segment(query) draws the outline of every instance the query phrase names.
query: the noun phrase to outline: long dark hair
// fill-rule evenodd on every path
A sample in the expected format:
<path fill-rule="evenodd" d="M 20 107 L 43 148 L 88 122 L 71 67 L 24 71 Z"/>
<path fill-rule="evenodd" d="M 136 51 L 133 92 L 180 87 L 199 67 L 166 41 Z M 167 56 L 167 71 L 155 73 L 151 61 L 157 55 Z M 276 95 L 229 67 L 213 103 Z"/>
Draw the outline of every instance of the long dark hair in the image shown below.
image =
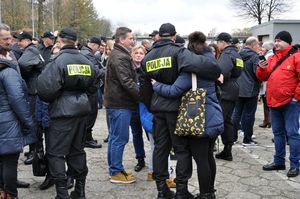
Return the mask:
<path fill-rule="evenodd" d="M 194 31 L 196 32 L 192 32 L 188 37 L 189 42 L 187 48 L 191 51 L 197 54 L 203 54 L 203 53 L 208 46 L 207 46 L 206 42 L 206 38 L 205 34 L 199 31 Z"/>

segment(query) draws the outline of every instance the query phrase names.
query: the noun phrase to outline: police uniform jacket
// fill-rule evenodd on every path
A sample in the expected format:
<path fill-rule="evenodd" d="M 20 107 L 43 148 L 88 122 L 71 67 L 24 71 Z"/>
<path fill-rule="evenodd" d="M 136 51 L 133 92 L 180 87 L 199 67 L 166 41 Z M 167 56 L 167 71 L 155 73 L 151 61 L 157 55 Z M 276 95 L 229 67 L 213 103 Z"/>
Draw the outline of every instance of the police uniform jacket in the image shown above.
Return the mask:
<path fill-rule="evenodd" d="M 90 61 L 83 56 L 74 46 L 64 46 L 56 57 L 52 61 L 48 63 L 46 67 L 38 78 L 38 84 L 37 89 L 39 97 L 43 100 L 50 103 L 49 106 L 49 112 L 50 118 L 73 117 L 84 116 L 90 113 L 91 109 L 88 97 L 88 94 L 93 93 L 97 91 L 98 72 Z"/>
<path fill-rule="evenodd" d="M 197 88 L 204 88 L 206 92 L 205 101 L 205 132 L 210 138 L 215 138 L 223 132 L 224 128 L 224 121 L 223 117 L 222 110 L 219 104 L 216 93 L 215 81 L 209 80 L 205 80 L 201 78 L 197 77 Z M 153 84 L 153 89 L 161 95 L 168 97 L 178 97 L 182 96 L 184 92 L 188 91 L 192 86 L 192 80 L 191 73 L 180 73 L 176 81 L 171 85 L 164 84 L 157 82 Z M 210 59 L 213 62 L 217 62 L 215 58 L 210 49 L 204 49 L 203 55 Z"/>
<path fill-rule="evenodd" d="M 25 80 L 28 88 L 28 93 L 32 95 L 36 95 L 37 93 L 36 86 L 37 82 L 37 78 L 43 69 L 44 63 L 40 56 L 41 56 L 38 49 L 32 44 L 30 44 L 25 48 L 23 53 L 21 57 L 18 60 L 19 65 L 23 79 Z"/>
<path fill-rule="evenodd" d="M 27 88 L 25 82 L 17 71 L 11 67 L 11 62 L 6 60 L 0 59 L 0 123 L 0 155 L 7 154 L 14 154 L 22 152 L 23 148 L 25 145 L 34 143 L 36 140 L 34 129 L 34 124 L 30 110 L 29 105 L 26 99 L 27 93 Z"/>
<path fill-rule="evenodd" d="M 172 40 L 168 39 L 162 39 L 154 43 L 153 47 L 149 53 L 145 57 L 142 62 L 142 68 L 144 72 L 144 77 L 141 78 L 141 94 L 142 102 L 148 107 L 151 112 L 171 112 L 178 111 L 180 101 L 178 97 L 174 98 L 168 97 L 164 97 L 153 91 L 150 79 L 154 79 L 159 82 L 166 84 L 173 84 L 177 78 L 180 72 L 193 72 L 197 74 L 201 78 L 214 81 L 218 78 L 220 74 L 220 70 L 218 64 L 205 57 L 201 55 L 197 55 L 187 49 L 181 44 L 175 44 Z"/>
<path fill-rule="evenodd" d="M 38 49 L 39 49 L 39 51 L 45 62 L 45 66 L 50 60 L 51 56 L 51 51 L 53 47 L 53 45 L 51 45 L 47 47 L 43 44 L 41 44 Z"/>
<path fill-rule="evenodd" d="M 220 95 L 221 99 L 232 101 L 236 101 L 239 95 L 239 86 L 237 81 L 242 71 L 243 65 L 243 61 L 241 57 L 238 52 L 238 50 L 234 45 L 230 45 L 223 49 L 223 50 L 218 61 L 220 67 L 224 76 L 224 83 L 220 85 Z"/>
<path fill-rule="evenodd" d="M 259 57 L 257 53 L 253 50 L 251 48 L 245 47 L 239 53 L 243 59 L 244 65 L 242 72 L 239 78 L 238 77 L 239 91 L 239 97 L 257 97 L 259 93 L 259 81 L 256 76 L 256 70 L 258 65 L 259 59 Z"/>
<path fill-rule="evenodd" d="M 131 56 L 129 51 L 122 46 L 118 44 L 114 44 L 114 48 L 111 53 L 108 59 L 106 69 L 104 97 L 104 103 L 107 108 L 113 108 L 136 109 L 138 105 L 139 97 L 139 90 L 137 82 L 137 76 Z"/>

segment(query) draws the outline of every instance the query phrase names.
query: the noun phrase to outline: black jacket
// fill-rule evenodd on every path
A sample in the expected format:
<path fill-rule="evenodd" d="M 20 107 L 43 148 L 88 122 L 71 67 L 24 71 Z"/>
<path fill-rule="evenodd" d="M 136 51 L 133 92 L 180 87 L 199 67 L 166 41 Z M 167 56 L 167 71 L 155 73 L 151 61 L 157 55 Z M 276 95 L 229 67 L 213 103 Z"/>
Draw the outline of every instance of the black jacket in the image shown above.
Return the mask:
<path fill-rule="evenodd" d="M 180 72 L 193 72 L 197 74 L 201 78 L 214 81 L 218 78 L 220 74 L 220 70 L 218 65 L 206 57 L 194 53 L 188 50 L 181 44 L 176 44 L 172 41 L 168 39 L 163 39 L 154 43 L 153 47 L 149 53 L 147 54 L 142 62 L 142 68 L 144 72 L 144 76 L 141 80 L 140 84 L 141 88 L 141 96 L 143 103 L 145 103 L 152 112 L 171 112 L 178 111 L 180 101 L 179 98 L 172 98 L 164 97 L 153 91 L 150 79 L 154 79 L 159 82 L 166 84 L 173 84 L 177 78 Z"/>
<path fill-rule="evenodd" d="M 37 49 L 32 43 L 25 48 L 23 53 L 21 57 L 18 60 L 19 65 L 22 77 L 25 81 L 27 85 L 28 89 L 28 93 L 31 95 L 36 95 L 37 93 L 36 87 L 37 82 L 37 78 L 43 69 L 44 65 L 44 63 L 40 56 L 41 56 L 38 49 Z"/>
<path fill-rule="evenodd" d="M 51 45 L 47 47 L 43 44 L 41 44 L 38 49 L 39 49 L 39 51 L 45 62 L 45 66 L 50 60 L 51 56 L 51 52 L 53 45 Z"/>
<path fill-rule="evenodd" d="M 137 77 L 133 62 L 130 54 L 128 50 L 118 44 L 114 44 L 114 48 L 111 53 L 108 59 L 106 67 L 106 74 L 105 78 L 104 103 L 106 107 L 111 108 L 119 108 L 132 109 L 136 109 L 138 104 L 139 98 L 139 90 L 137 82 Z"/>
<path fill-rule="evenodd" d="M 231 101 L 236 101 L 239 95 L 239 86 L 237 80 L 241 73 L 243 66 L 243 62 L 241 57 L 238 52 L 238 50 L 234 45 L 230 45 L 225 48 L 222 52 L 218 61 L 220 67 L 224 76 L 224 83 L 220 85 L 220 90 L 219 88 L 221 100 L 222 99 L 223 99 Z"/>
<path fill-rule="evenodd" d="M 90 113 L 91 109 L 88 97 L 88 95 L 96 92 L 99 76 L 99 72 L 88 59 L 83 56 L 79 51 L 79 50 L 72 46 L 64 46 L 56 57 L 48 63 L 38 79 L 38 84 L 37 88 L 39 97 L 43 100 L 50 103 L 49 110 L 50 118 L 73 117 L 84 116 Z"/>
<path fill-rule="evenodd" d="M 239 87 L 240 85 L 239 92 L 239 97 L 253 97 L 258 96 L 259 92 L 259 81 L 256 76 L 256 70 L 258 65 L 259 59 L 259 57 L 257 53 L 253 50 L 250 48 L 246 47 L 241 50 L 239 54 L 240 54 L 244 62 L 244 66 L 241 75 L 238 79 Z"/>

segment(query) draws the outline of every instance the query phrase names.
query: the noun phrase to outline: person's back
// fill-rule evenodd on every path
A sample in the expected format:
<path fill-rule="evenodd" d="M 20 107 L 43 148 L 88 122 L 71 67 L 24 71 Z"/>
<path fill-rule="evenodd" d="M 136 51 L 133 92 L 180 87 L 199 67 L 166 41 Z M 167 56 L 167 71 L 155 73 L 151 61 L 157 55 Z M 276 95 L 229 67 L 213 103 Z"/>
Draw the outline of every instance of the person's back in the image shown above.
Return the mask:
<path fill-rule="evenodd" d="M 92 63 L 81 54 L 75 46 L 75 42 L 77 38 L 76 32 L 70 28 L 63 28 L 59 34 L 58 38 L 58 42 L 61 47 L 59 54 L 47 65 L 38 78 L 38 84 L 37 88 L 39 97 L 43 100 L 49 103 L 49 113 L 51 120 L 48 136 L 46 143 L 46 153 L 48 161 L 50 174 L 55 180 L 57 194 L 57 198 L 69 198 L 67 187 L 67 175 L 65 169 L 65 159 L 67 159 L 68 169 L 68 175 L 72 178 L 76 179 L 76 186 L 75 191 L 71 192 L 71 197 L 85 197 L 85 193 L 84 189 L 86 176 L 88 172 L 86 161 L 86 154 L 84 150 L 84 141 L 86 129 L 86 121 L 83 117 L 90 113 L 91 109 L 88 97 L 88 93 L 95 93 L 97 90 L 97 84 L 98 74 Z"/>
<path fill-rule="evenodd" d="M 184 167 L 183 157 L 185 153 L 177 155 L 180 143 L 180 140 L 174 134 L 179 106 L 180 96 L 173 98 L 160 95 L 152 89 L 151 79 L 166 84 L 173 84 L 181 71 L 186 72 L 192 72 L 197 73 L 201 78 L 214 80 L 218 78 L 220 72 L 216 63 L 211 62 L 208 58 L 196 54 L 184 48 L 182 44 L 175 44 L 176 32 L 174 25 L 166 23 L 160 26 L 159 32 L 160 40 L 155 42 L 150 52 L 145 57 L 142 62 L 142 67 L 144 74 L 141 78 L 141 97 L 146 106 L 151 107 L 150 110 L 153 114 L 154 127 L 153 132 L 155 143 L 153 155 L 153 177 L 156 182 L 158 193 L 158 198 L 170 198 L 174 197 L 174 193 L 166 186 L 165 180 L 169 178 L 167 167 L 168 167 L 168 156 L 173 143 L 176 156 L 179 161 L 177 162 L 176 175 L 176 179 L 179 179 L 178 183 L 182 183 L 182 177 L 190 174 L 188 173 L 183 173 Z"/>

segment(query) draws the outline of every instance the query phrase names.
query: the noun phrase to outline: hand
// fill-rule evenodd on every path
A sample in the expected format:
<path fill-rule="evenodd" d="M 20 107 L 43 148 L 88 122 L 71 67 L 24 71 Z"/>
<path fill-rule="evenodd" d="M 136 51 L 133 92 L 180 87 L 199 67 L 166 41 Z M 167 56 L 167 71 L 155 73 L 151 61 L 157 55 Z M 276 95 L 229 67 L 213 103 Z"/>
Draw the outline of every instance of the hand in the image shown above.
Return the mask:
<path fill-rule="evenodd" d="M 223 74 L 220 74 L 219 78 L 216 80 L 219 81 L 222 85 L 224 81 L 224 77 Z"/>
<path fill-rule="evenodd" d="M 266 68 L 268 64 L 268 62 L 263 60 L 260 60 L 259 63 L 259 67 L 264 68 Z"/>
<path fill-rule="evenodd" d="M 152 85 L 156 83 L 156 80 L 152 79 L 151 78 L 151 83 Z"/>

